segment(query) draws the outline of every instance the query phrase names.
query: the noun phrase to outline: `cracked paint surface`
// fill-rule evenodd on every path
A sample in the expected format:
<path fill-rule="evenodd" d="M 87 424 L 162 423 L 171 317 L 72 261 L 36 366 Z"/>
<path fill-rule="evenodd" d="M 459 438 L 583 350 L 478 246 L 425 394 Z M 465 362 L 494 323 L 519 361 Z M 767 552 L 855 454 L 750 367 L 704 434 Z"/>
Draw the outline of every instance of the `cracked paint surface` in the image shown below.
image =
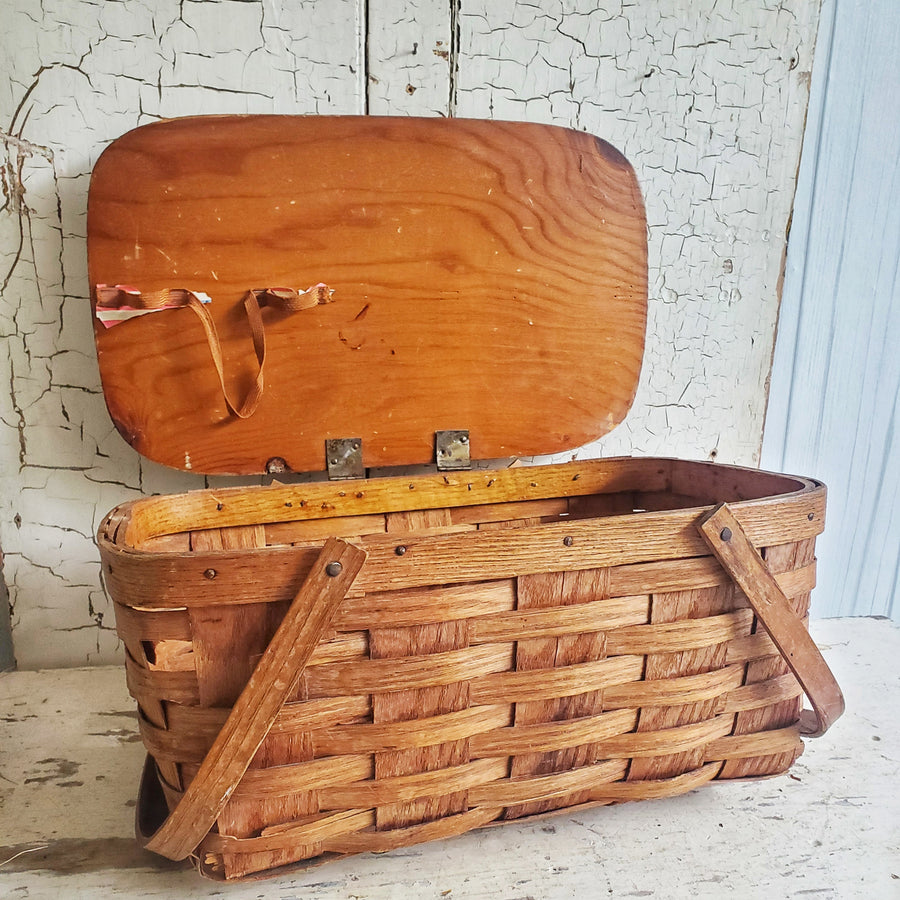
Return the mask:
<path fill-rule="evenodd" d="M 645 194 L 649 221 L 651 302 L 646 360 L 635 406 L 624 425 L 577 455 L 658 454 L 755 464 L 758 458 L 778 303 L 778 288 L 806 106 L 818 4 L 796 0 L 675 0 L 629 5 L 614 0 L 532 3 L 509 0 L 339 0 L 278 3 L 274 0 L 167 0 L 119 3 L 77 0 L 6 0 L 0 39 L 0 204 L 0 331 L 9 349 L 0 374 L 0 534 L 18 664 L 24 668 L 114 662 L 120 657 L 110 606 L 102 588 L 93 531 L 108 508 L 135 496 L 204 487 L 203 476 L 173 472 L 142 460 L 119 437 L 108 418 L 99 385 L 87 297 L 85 229 L 88 174 L 103 148 L 121 133 L 158 118 L 201 113 L 277 113 L 447 115 L 525 120 L 566 125 L 599 134 L 621 149 L 634 165 Z"/>

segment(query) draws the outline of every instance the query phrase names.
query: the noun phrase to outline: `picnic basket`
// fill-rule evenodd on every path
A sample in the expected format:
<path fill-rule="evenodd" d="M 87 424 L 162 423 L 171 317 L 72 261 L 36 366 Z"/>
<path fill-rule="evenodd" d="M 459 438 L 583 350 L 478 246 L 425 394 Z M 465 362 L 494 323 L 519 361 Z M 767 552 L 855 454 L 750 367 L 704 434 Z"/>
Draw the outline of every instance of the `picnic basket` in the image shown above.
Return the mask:
<path fill-rule="evenodd" d="M 256 877 L 357 852 L 385 851 L 478 828 L 581 807 L 676 795 L 713 781 L 784 773 L 802 751 L 801 734 L 820 735 L 844 708 L 839 690 L 806 629 L 816 538 L 824 526 L 825 487 L 813 479 L 678 459 L 621 458 L 509 467 L 500 458 L 563 452 L 607 432 L 628 412 L 640 371 L 647 300 L 645 218 L 634 172 L 617 150 L 591 136 L 550 126 L 456 120 L 226 116 L 176 120 L 139 128 L 111 144 L 94 169 L 89 200 L 89 262 L 99 363 L 109 410 L 120 432 L 145 456 L 168 465 L 205 473 L 265 473 L 278 479 L 261 486 L 227 486 L 132 501 L 112 510 L 99 528 L 100 555 L 148 757 L 138 804 L 138 832 L 150 849 L 172 858 L 193 857 L 204 874 L 221 879 Z M 329 480 L 291 480 L 290 473 L 328 470 Z M 436 462 L 437 471 L 383 470 Z"/>

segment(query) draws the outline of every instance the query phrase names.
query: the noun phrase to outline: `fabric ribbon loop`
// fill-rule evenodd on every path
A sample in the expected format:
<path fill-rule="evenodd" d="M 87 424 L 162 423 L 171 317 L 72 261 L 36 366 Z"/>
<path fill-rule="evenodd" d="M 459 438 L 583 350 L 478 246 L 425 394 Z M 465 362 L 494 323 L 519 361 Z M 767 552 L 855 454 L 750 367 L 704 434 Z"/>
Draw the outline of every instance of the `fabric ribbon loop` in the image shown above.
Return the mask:
<path fill-rule="evenodd" d="M 251 338 L 258 366 L 256 378 L 241 403 L 233 401 L 229 395 L 225 383 L 223 354 L 215 322 L 209 310 L 211 299 L 205 294 L 187 289 L 167 289 L 155 291 L 142 291 L 131 286 L 98 284 L 95 288 L 97 317 L 107 328 L 131 318 L 167 309 L 188 308 L 198 317 L 203 328 L 227 408 L 233 416 L 246 420 L 257 410 L 264 391 L 264 371 L 266 355 L 265 329 L 261 311 L 262 306 L 290 313 L 301 311 L 331 301 L 333 292 L 327 285 L 319 283 L 305 291 L 288 288 L 261 288 L 248 290 L 242 299 L 251 333 Z"/>

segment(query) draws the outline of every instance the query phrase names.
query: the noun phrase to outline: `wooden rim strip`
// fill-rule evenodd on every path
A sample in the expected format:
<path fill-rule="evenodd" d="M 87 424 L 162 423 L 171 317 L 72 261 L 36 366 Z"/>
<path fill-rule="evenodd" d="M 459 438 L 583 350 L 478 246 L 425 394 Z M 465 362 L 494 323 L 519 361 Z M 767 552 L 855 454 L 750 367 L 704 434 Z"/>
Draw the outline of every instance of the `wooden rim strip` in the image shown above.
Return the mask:
<path fill-rule="evenodd" d="M 397 491 L 397 477 L 381 477 L 358 481 L 273 485 L 264 489 L 244 487 L 200 490 L 178 495 L 138 499 L 119 506 L 124 527 L 118 537 L 126 546 L 137 547 L 148 538 L 198 529 L 227 527 L 253 521 L 261 524 L 447 507 L 455 509 L 514 501 L 531 501 L 627 491 L 671 490 L 674 472 L 694 486 L 730 479 L 747 483 L 742 487 L 722 482 L 717 497 L 712 490 L 705 490 L 694 508 L 704 508 L 723 498 L 731 502 L 758 502 L 821 490 L 821 485 L 812 479 L 702 462 L 688 462 L 665 458 L 607 458 L 552 465 L 409 476 L 410 491 Z"/>
<path fill-rule="evenodd" d="M 800 726 L 803 734 L 810 737 L 822 736 L 844 710 L 843 695 L 827 663 L 800 618 L 793 611 L 788 600 L 727 503 L 722 503 L 701 519 L 698 527 L 706 542 L 724 568 L 744 592 L 775 645 L 804 690 L 813 708 L 802 713 Z"/>
<path fill-rule="evenodd" d="M 611 590 L 622 590 L 618 580 L 626 577 L 634 581 L 625 593 L 636 594 L 642 571 L 621 571 L 635 565 L 655 566 L 663 574 L 668 562 L 706 557 L 711 553 L 695 526 L 704 508 L 697 509 L 625 515 L 590 520 L 554 522 L 527 528 L 468 532 L 418 538 L 405 536 L 390 544 L 371 545 L 365 537 L 359 543 L 370 552 L 366 567 L 354 589 L 360 590 L 388 590 L 445 583 L 482 582 L 542 572 L 610 567 Z M 185 553 L 159 553 L 133 550 L 110 543 L 100 536 L 107 588 L 118 603 L 150 609 L 184 607 L 186 594 L 193 606 L 238 602 L 269 602 L 290 599 L 318 553 L 315 547 L 271 547 L 260 553 L 254 564 L 265 570 L 265 579 L 248 578 L 247 553 L 231 550 Z M 750 539 L 759 547 L 814 537 L 821 531 L 824 509 L 824 490 L 738 504 L 741 522 Z M 394 548 L 402 544 L 406 551 L 399 556 Z"/>

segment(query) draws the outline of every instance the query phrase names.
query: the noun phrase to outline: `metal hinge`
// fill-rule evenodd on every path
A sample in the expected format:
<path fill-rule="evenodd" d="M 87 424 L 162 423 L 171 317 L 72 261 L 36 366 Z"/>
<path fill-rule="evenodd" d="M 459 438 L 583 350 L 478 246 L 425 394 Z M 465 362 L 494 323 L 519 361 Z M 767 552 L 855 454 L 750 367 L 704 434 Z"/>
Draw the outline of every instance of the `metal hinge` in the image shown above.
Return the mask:
<path fill-rule="evenodd" d="M 435 447 L 437 467 L 439 471 L 458 470 L 463 470 L 471 468 L 471 461 L 469 435 L 468 430 L 449 430 L 435 432 Z"/>
<path fill-rule="evenodd" d="M 341 480 L 365 478 L 365 471 L 362 458 L 362 438 L 343 438 L 325 440 L 326 461 L 329 480 Z"/>

